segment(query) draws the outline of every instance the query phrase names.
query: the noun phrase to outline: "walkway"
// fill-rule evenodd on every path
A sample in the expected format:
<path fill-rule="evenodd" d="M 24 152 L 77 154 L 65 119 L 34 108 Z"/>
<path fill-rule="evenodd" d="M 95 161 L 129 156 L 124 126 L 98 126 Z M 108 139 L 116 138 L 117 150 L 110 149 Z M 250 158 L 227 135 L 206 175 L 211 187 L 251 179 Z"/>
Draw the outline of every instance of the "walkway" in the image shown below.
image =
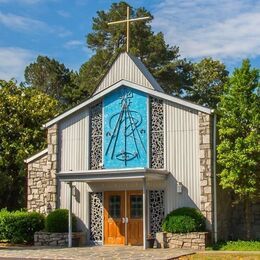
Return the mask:
<path fill-rule="evenodd" d="M 177 259 L 181 256 L 192 254 L 195 252 L 190 250 L 172 249 L 151 249 L 143 250 L 142 247 L 132 246 L 121 247 L 107 246 L 94 246 L 92 247 L 64 248 L 51 247 L 18 247 L 0 248 L 0 259 L 45 259 L 43 260 L 50 259 L 85 259 L 85 260 L 89 259 L 93 260 L 98 259 L 110 260 L 119 259 L 132 259 L 136 260 L 151 259 L 156 259 L 160 260 L 167 259 Z"/>

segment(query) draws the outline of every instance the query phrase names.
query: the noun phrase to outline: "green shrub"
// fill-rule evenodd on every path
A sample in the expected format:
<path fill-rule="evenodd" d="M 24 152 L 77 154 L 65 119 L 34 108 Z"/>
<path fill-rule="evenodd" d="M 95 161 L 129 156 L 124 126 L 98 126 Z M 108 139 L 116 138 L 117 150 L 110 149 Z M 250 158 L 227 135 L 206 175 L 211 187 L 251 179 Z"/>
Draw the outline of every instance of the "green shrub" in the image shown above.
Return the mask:
<path fill-rule="evenodd" d="M 205 231 L 205 219 L 204 217 L 199 210 L 193 208 L 183 207 L 185 208 L 180 208 L 173 211 L 168 214 L 164 220 L 162 226 L 163 231 L 174 233 L 185 233 L 199 231 Z"/>
<path fill-rule="evenodd" d="M 0 240 L 5 240 L 9 241 L 13 243 L 25 243 L 25 242 L 29 243 L 33 242 L 34 233 L 43 229 L 44 227 L 45 218 L 42 214 L 34 212 L 17 211 L 11 212 L 4 209 L 0 211 Z"/>
<path fill-rule="evenodd" d="M 46 231 L 51 232 L 68 232 L 68 210 L 66 209 L 57 209 L 52 212 L 46 217 L 45 226 Z M 74 214 L 72 214 L 72 230 L 75 231 L 76 231 L 76 218 Z"/>

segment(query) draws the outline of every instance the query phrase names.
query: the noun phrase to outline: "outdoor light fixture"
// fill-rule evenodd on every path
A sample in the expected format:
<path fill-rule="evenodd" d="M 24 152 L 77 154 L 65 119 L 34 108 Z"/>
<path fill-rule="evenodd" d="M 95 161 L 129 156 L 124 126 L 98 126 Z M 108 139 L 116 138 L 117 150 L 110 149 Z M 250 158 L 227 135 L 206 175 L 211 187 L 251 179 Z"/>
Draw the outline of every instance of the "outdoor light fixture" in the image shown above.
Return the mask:
<path fill-rule="evenodd" d="M 72 185 L 72 196 L 76 197 L 76 191 L 77 189 L 75 185 Z"/>
<path fill-rule="evenodd" d="M 177 193 L 182 193 L 182 186 L 183 188 L 182 182 L 177 182 Z"/>

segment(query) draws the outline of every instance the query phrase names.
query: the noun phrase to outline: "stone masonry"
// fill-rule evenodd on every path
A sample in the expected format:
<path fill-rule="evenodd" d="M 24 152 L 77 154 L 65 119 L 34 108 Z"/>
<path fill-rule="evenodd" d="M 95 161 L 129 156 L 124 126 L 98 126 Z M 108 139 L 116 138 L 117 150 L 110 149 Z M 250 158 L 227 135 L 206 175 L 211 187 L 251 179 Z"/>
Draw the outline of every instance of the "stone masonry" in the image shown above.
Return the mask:
<path fill-rule="evenodd" d="M 45 232 L 39 231 L 41 232 L 35 232 L 34 237 L 34 245 L 37 246 L 67 246 L 68 244 L 68 233 L 55 233 Z M 72 235 L 72 241 L 74 245 L 72 246 L 81 246 L 85 244 L 85 233 L 83 232 L 73 232 Z"/>
<path fill-rule="evenodd" d="M 211 127 L 211 119 L 210 115 L 200 112 L 199 113 L 199 136 L 200 158 L 200 178 L 201 194 L 200 198 L 201 200 L 201 204 L 200 209 L 202 213 L 206 218 L 206 226 L 209 231 L 212 230 L 213 205 L 212 176 L 213 178 L 212 171 L 212 143 L 210 131 Z"/>
<path fill-rule="evenodd" d="M 194 232 L 182 234 L 172 233 L 160 232 L 156 234 L 156 239 L 157 247 L 162 248 L 175 248 L 188 249 L 205 250 L 206 246 L 208 246 L 209 242 L 209 233 L 207 232 Z"/>
<path fill-rule="evenodd" d="M 27 207 L 28 211 L 35 211 L 40 212 L 46 214 L 56 208 L 57 194 L 57 183 L 56 178 L 57 164 L 57 160 L 58 130 L 57 125 L 52 125 L 48 130 L 47 138 L 48 148 L 48 153 L 36 159 L 28 164 L 28 174 L 27 181 L 28 179 L 27 188 Z"/>

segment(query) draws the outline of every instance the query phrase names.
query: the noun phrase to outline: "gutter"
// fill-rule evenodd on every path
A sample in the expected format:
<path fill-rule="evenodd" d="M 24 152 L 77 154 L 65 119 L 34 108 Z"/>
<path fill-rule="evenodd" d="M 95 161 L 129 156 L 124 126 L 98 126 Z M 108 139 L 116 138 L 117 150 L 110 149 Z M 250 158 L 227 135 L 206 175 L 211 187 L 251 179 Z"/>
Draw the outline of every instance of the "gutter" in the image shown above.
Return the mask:
<path fill-rule="evenodd" d="M 216 170 L 216 130 L 217 116 L 214 110 L 212 110 L 213 116 L 213 213 L 214 229 L 213 231 L 214 235 L 213 240 L 214 238 L 214 243 L 217 243 L 218 239 L 217 213 L 217 189 Z"/>

